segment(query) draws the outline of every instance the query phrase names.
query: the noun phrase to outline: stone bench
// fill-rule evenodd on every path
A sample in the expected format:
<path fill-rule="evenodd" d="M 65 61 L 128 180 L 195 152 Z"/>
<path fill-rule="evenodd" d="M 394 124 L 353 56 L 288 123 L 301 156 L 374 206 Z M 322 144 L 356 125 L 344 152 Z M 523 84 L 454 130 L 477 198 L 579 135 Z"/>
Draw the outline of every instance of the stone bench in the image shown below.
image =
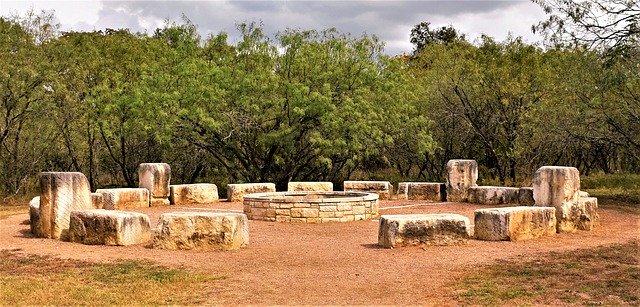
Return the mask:
<path fill-rule="evenodd" d="M 478 178 L 478 163 L 474 160 L 455 159 L 457 160 L 449 160 L 447 163 L 447 180 L 446 184 L 447 190 L 446 196 L 448 202 L 468 202 L 468 189 L 477 186 L 476 182 Z"/>
<path fill-rule="evenodd" d="M 165 163 L 143 163 L 138 166 L 139 184 L 139 188 L 146 188 L 149 192 L 149 205 L 152 207 L 170 205 L 169 196 L 170 198 L 170 189 L 171 169 L 169 164 Z"/>
<path fill-rule="evenodd" d="M 533 182 L 535 206 L 544 207 L 556 207 L 556 228 L 558 232 L 572 232 L 576 231 L 581 218 L 581 211 L 578 203 L 580 196 L 580 177 L 578 169 L 573 167 L 553 166 L 543 166 L 536 171 Z"/>
<path fill-rule="evenodd" d="M 69 241 L 90 245 L 117 245 L 121 246 L 138 244 L 148 242 L 151 238 L 151 231 L 149 217 L 143 213 L 118 211 L 99 209 L 91 210 L 73 211 L 70 218 L 69 237 Z"/>
<path fill-rule="evenodd" d="M 243 196 L 247 194 L 258 193 L 275 192 L 276 188 L 274 183 L 245 183 L 241 184 L 227 184 L 227 197 L 228 201 L 233 202 L 239 202 L 243 201 Z"/>
<path fill-rule="evenodd" d="M 535 205 L 535 201 L 533 197 L 533 188 L 531 187 L 520 187 L 518 191 L 518 203 L 522 206 L 531 206 Z"/>
<path fill-rule="evenodd" d="M 408 215 L 381 215 L 378 232 L 378 244 L 383 247 L 388 248 L 392 248 L 397 246 L 426 245 L 452 245 L 465 244 L 469 238 L 470 226 L 469 218 L 456 214 L 410 214 Z"/>
<path fill-rule="evenodd" d="M 200 183 L 196 184 L 170 185 L 170 201 L 172 205 L 195 204 L 210 204 L 218 201 L 218 190 L 216 184 L 204 183 Z"/>
<path fill-rule="evenodd" d="M 398 184 L 398 188 L 397 199 L 418 200 L 422 200 L 438 202 L 446 201 L 446 184 L 442 183 L 422 182 L 402 182 Z"/>
<path fill-rule="evenodd" d="M 468 189 L 468 202 L 472 203 L 481 204 L 493 205 L 504 204 L 517 204 L 518 202 L 519 188 L 504 187 L 488 186 L 476 186 Z"/>
<path fill-rule="evenodd" d="M 393 189 L 392 185 L 387 181 L 344 181 L 344 191 L 362 192 L 375 193 L 379 195 L 379 200 L 385 200 L 390 199 Z"/>
<path fill-rule="evenodd" d="M 140 208 L 144 208 L 149 207 L 149 190 L 145 188 L 120 188 L 116 189 L 99 189 L 95 192 L 103 195 L 103 209 L 112 210 L 118 210 Z"/>
<path fill-rule="evenodd" d="M 174 250 L 178 249 L 183 250 L 195 249 L 212 250 L 234 250 L 246 246 L 249 242 L 249 233 L 248 220 L 246 214 L 236 213 L 190 212 L 173 212 L 162 214 L 159 221 L 158 230 L 154 238 L 154 248 L 167 249 Z"/>
<path fill-rule="evenodd" d="M 288 182 L 288 192 L 306 191 L 321 192 L 326 192 L 333 191 L 333 182 Z"/>
<path fill-rule="evenodd" d="M 496 241 L 509 241 L 526 240 L 543 236 L 555 235 L 556 231 L 556 225 L 555 208 L 551 207 L 539 207 L 520 206 L 516 207 L 492 208 L 475 210 L 474 215 L 474 237 L 479 240 Z"/>

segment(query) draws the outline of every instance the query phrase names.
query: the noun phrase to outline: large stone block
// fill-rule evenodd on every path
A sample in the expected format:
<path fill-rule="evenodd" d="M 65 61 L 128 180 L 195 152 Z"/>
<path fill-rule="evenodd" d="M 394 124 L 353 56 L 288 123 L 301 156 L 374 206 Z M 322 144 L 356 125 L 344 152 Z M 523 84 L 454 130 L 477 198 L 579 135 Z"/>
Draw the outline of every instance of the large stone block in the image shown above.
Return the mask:
<path fill-rule="evenodd" d="M 449 160 L 447 164 L 447 173 L 448 173 L 446 185 L 447 185 L 447 201 L 452 202 L 466 202 L 468 199 L 468 192 L 469 188 L 477 186 L 478 170 L 477 162 L 474 160 Z"/>
<path fill-rule="evenodd" d="M 93 206 L 94 209 L 103 209 L 104 205 L 104 201 L 102 193 L 96 193 L 91 193 L 91 199 Z"/>
<path fill-rule="evenodd" d="M 39 175 L 40 191 L 40 206 L 39 206 L 41 230 L 41 237 L 53 238 L 55 239 L 64 238 L 69 227 L 69 220 L 71 211 L 79 210 L 92 209 L 93 207 L 91 200 L 89 183 L 87 179 L 82 173 L 74 172 L 44 172 Z"/>
<path fill-rule="evenodd" d="M 519 188 L 504 187 L 486 186 L 476 186 L 468 189 L 468 202 L 479 204 L 497 205 L 498 204 L 518 204 L 518 198 Z"/>
<path fill-rule="evenodd" d="M 375 193 L 379 195 L 379 199 L 382 200 L 390 199 L 390 197 L 393 192 L 393 186 L 387 181 L 344 181 L 344 191 L 351 191 L 362 192 Z"/>
<path fill-rule="evenodd" d="M 288 192 L 301 191 L 315 191 L 320 192 L 329 191 L 333 191 L 333 182 L 288 182 Z"/>
<path fill-rule="evenodd" d="M 399 182 L 398 185 L 398 187 L 396 195 L 396 199 L 401 200 L 407 200 L 408 198 L 408 187 L 410 183 L 411 182 Z"/>
<path fill-rule="evenodd" d="M 172 205 L 193 204 L 210 204 L 218 201 L 218 190 L 216 184 L 204 183 L 200 183 L 196 184 L 170 185 L 171 194 L 170 199 Z"/>
<path fill-rule="evenodd" d="M 140 208 L 144 208 L 149 207 L 149 190 L 142 188 L 120 188 L 116 189 L 99 189 L 95 192 L 103 195 L 103 209 L 112 210 L 118 210 Z"/>
<path fill-rule="evenodd" d="M 422 182 L 413 182 L 408 184 L 408 200 L 424 200 L 437 202 L 446 201 L 446 185 L 442 183 Z"/>
<path fill-rule="evenodd" d="M 130 245 L 144 243 L 151 239 L 151 233 L 150 222 L 148 216 L 142 213 L 117 211 L 98 209 L 93 210 L 75 211 L 71 212 L 71 217 L 69 231 L 69 241 L 90 245 Z"/>
<path fill-rule="evenodd" d="M 274 183 L 245 183 L 241 184 L 227 184 L 227 193 L 228 201 L 233 202 L 243 201 L 244 195 L 249 194 L 256 193 L 273 192 L 277 191 Z"/>
<path fill-rule="evenodd" d="M 464 216 L 456 214 L 412 214 L 408 215 L 382 215 L 380 218 L 378 234 L 378 245 L 388 248 L 392 248 L 398 246 L 423 245 L 453 245 L 466 243 L 469 237 L 470 225 L 469 219 Z"/>
<path fill-rule="evenodd" d="M 556 225 L 555 208 L 551 207 L 538 207 L 520 206 L 518 207 L 513 207 L 482 209 L 475 210 L 474 219 L 474 235 L 476 239 L 493 241 L 512 240 L 510 241 L 524 240 L 556 234 Z"/>
<path fill-rule="evenodd" d="M 580 220 L 581 211 L 578 205 L 580 186 L 580 179 L 578 170 L 573 167 L 543 166 L 536 171 L 533 182 L 535 206 L 544 207 L 556 207 L 556 220 L 557 224 L 556 228 L 558 232 L 571 232 L 575 231 Z"/>
<path fill-rule="evenodd" d="M 518 203 L 523 206 L 531 206 L 535 205 L 535 201 L 533 197 L 533 188 L 531 187 L 523 187 L 519 189 L 518 194 Z"/>
<path fill-rule="evenodd" d="M 40 219 L 40 197 L 36 195 L 29 203 L 30 225 L 31 232 L 34 236 L 39 237 L 44 237 L 42 229 L 42 223 Z"/>
<path fill-rule="evenodd" d="M 592 230 L 599 222 L 599 216 L 597 211 L 598 205 L 597 198 L 593 197 L 580 197 L 578 202 L 578 206 L 580 210 L 580 218 L 577 224 L 577 228 L 581 230 Z"/>
<path fill-rule="evenodd" d="M 138 168 L 139 182 L 139 187 L 150 191 L 149 198 L 169 198 L 170 194 L 170 189 L 171 167 L 166 163 L 141 163 Z"/>
<path fill-rule="evenodd" d="M 154 239 L 154 247 L 164 249 L 197 249 L 230 250 L 238 249 L 245 246 L 249 243 L 249 235 L 248 220 L 246 215 L 238 213 L 187 212 L 174 212 L 172 213 L 166 213 L 161 215 L 157 232 Z"/>

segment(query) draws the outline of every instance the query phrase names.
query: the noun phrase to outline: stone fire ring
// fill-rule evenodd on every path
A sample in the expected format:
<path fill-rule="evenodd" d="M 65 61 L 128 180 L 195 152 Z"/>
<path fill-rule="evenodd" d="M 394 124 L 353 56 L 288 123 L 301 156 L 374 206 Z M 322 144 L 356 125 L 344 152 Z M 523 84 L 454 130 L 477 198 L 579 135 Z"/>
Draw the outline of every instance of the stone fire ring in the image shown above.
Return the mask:
<path fill-rule="evenodd" d="M 316 223 L 335 222 L 345 222 L 361 220 L 368 220 L 379 216 L 378 195 L 374 193 L 356 192 L 344 192 L 335 191 L 331 192 L 279 192 L 246 194 L 243 201 L 244 206 L 243 210 L 249 219 L 256 220 L 283 222 Z"/>

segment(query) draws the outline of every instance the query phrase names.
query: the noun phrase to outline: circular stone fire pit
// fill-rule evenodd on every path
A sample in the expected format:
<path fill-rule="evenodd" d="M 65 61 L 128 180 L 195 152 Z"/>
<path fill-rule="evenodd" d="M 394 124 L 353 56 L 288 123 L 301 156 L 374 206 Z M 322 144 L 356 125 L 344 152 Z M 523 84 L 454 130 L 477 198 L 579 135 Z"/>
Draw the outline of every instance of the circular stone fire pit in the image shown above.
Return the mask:
<path fill-rule="evenodd" d="M 357 192 L 336 192 L 281 192 L 248 194 L 244 196 L 244 212 L 249 219 L 282 222 L 319 223 L 330 222 L 345 222 L 359 220 L 366 220 L 379 216 L 378 200 L 379 196 L 373 193 Z"/>

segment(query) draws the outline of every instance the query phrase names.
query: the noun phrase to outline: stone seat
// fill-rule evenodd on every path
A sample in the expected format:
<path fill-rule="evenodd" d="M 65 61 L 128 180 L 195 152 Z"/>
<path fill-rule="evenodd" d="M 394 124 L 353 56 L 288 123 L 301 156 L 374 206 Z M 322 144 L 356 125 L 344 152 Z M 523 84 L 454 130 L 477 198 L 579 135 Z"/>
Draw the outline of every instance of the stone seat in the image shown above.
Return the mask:
<path fill-rule="evenodd" d="M 333 191 L 333 182 L 288 182 L 288 191 L 291 192 L 305 191 L 320 192 L 328 192 Z"/>
<path fill-rule="evenodd" d="M 492 208 L 474 210 L 474 237 L 479 240 L 496 241 L 509 241 L 526 240 L 543 236 L 555 235 L 556 231 L 556 225 L 555 208 L 551 207 L 539 207 L 520 206 L 516 207 Z"/>
<path fill-rule="evenodd" d="M 149 217 L 143 213 L 118 211 L 99 209 L 76 211 L 71 212 L 69 232 L 69 241 L 90 245 L 118 245 L 123 246 L 144 243 L 151 239 L 151 233 Z"/>
<path fill-rule="evenodd" d="M 218 190 L 216 184 L 204 183 L 200 183 L 196 184 L 170 185 L 170 201 L 172 205 L 193 204 L 210 204 L 218 201 Z"/>
<path fill-rule="evenodd" d="M 425 245 L 452 245 L 465 244 L 469 238 L 470 226 L 469 218 L 456 214 L 410 214 L 408 215 L 381 215 L 380 220 L 378 234 L 378 244 L 383 247 L 388 248 L 392 248 L 398 246 Z"/>
<path fill-rule="evenodd" d="M 468 190 L 469 197 L 468 201 L 472 203 L 481 204 L 493 205 L 504 204 L 517 204 L 518 202 L 519 188 L 506 187 L 490 186 L 478 186 L 474 187 L 470 187 Z"/>
<path fill-rule="evenodd" d="M 362 192 L 375 193 L 379 195 L 379 199 L 382 200 L 390 199 L 391 195 L 393 192 L 393 188 L 389 181 L 344 181 L 343 185 L 344 187 L 344 191 Z"/>
<path fill-rule="evenodd" d="M 103 209 L 112 210 L 118 210 L 140 208 L 145 208 L 150 206 L 149 201 L 149 190 L 145 188 L 118 188 L 114 189 L 97 189 L 96 192 L 102 194 L 103 198 Z"/>
<path fill-rule="evenodd" d="M 275 192 L 276 188 L 274 183 L 245 183 L 241 184 L 227 184 L 227 195 L 228 201 L 233 202 L 240 202 L 244 200 L 244 195 L 249 194 L 258 193 Z"/>
<path fill-rule="evenodd" d="M 398 185 L 397 199 L 420 200 L 424 200 L 428 201 L 439 202 L 446 201 L 446 184 L 442 183 L 424 182 L 399 182 Z"/>
<path fill-rule="evenodd" d="M 211 250 L 234 250 L 246 246 L 249 242 L 249 235 L 248 220 L 246 214 L 236 213 L 206 212 L 172 212 L 162 214 L 160 218 L 157 233 L 155 234 L 153 246 L 155 248 L 175 250 L 177 249 L 184 250 L 194 249 Z"/>

